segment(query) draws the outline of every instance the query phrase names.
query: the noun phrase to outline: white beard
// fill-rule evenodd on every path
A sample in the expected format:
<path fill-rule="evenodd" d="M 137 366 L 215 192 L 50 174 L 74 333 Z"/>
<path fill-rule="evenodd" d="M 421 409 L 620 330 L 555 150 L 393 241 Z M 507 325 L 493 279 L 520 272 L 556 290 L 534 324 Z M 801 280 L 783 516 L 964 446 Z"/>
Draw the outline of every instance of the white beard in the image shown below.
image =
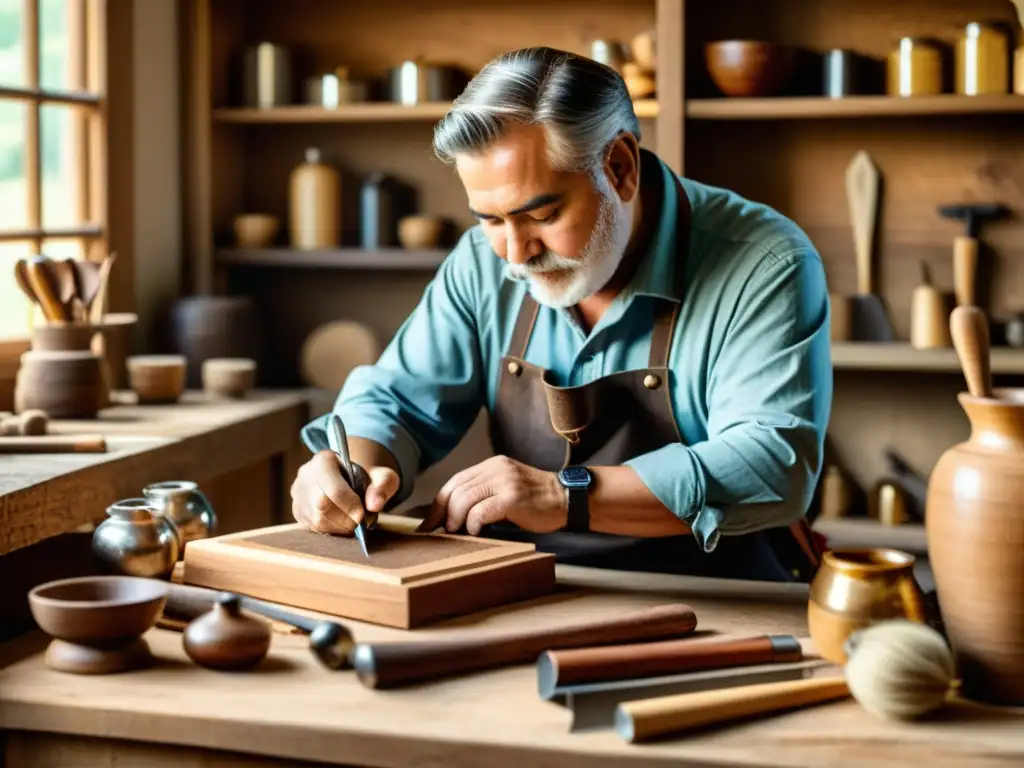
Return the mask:
<path fill-rule="evenodd" d="M 624 255 L 630 234 L 628 213 L 616 204 L 612 197 L 613 193 L 603 175 L 600 179 L 601 201 L 596 223 L 586 246 L 579 259 L 567 259 L 547 250 L 524 265 L 509 265 L 509 273 L 513 278 L 527 281 L 531 295 L 540 304 L 555 308 L 572 307 L 604 287 L 612 278 Z M 556 279 L 536 277 L 542 272 L 563 272 Z"/>

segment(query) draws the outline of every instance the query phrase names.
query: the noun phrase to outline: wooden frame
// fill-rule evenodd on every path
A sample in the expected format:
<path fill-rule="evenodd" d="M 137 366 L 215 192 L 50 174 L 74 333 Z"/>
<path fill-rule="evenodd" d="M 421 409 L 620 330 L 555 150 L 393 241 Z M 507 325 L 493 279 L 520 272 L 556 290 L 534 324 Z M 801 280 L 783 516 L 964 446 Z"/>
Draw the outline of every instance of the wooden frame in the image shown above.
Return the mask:
<path fill-rule="evenodd" d="M 379 516 L 382 530 L 437 541 L 469 542 L 477 550 L 403 567 L 386 569 L 367 563 L 345 561 L 261 544 L 251 540 L 268 534 L 303 532 L 302 526 L 292 523 L 189 542 L 184 551 L 183 583 L 239 593 L 326 614 L 407 629 L 431 622 L 550 593 L 555 588 L 555 556 L 536 552 L 535 545 L 439 533 L 413 534 L 417 520 L 389 515 Z"/>
<path fill-rule="evenodd" d="M 79 0 L 66 3 L 68 46 L 67 88 L 48 89 L 41 84 L 39 40 L 40 21 L 39 14 L 40 0 L 22 0 L 23 13 L 24 87 L 12 87 L 6 84 L 0 87 L 0 101 L 16 101 L 25 104 L 25 174 L 27 202 L 25 227 L 0 231 L 0 251 L 5 243 L 29 244 L 29 253 L 40 253 L 45 242 L 52 240 L 70 240 L 80 243 L 83 257 L 98 259 L 108 251 L 107 211 L 107 131 L 108 115 L 106 65 L 107 0 Z M 41 114 L 45 105 L 58 105 L 70 108 L 68 141 L 73 148 L 71 161 L 75 168 L 73 200 L 75 226 L 46 227 L 43 220 L 44 190 L 42 175 Z M 11 361 L 26 348 L 26 343 L 17 340 L 0 343 L 0 363 Z M 3 264 L 2 268 L 9 274 L 13 265 Z M 0 370 L 0 379 L 8 372 Z"/>

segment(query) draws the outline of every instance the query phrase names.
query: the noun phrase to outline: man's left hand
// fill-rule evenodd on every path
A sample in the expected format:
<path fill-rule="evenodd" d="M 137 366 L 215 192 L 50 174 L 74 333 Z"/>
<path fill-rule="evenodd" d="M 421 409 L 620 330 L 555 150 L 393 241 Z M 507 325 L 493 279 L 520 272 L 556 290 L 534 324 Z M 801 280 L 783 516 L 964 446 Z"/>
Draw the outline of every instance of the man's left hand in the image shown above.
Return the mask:
<path fill-rule="evenodd" d="M 560 530 L 566 525 L 568 510 L 567 493 L 554 472 L 540 470 L 504 456 L 495 456 L 456 474 L 442 487 L 434 501 L 430 517 L 444 524 L 447 532 L 456 532 L 464 526 L 469 534 L 478 536 L 483 526 L 507 520 L 526 530 L 536 533 L 546 533 Z"/>

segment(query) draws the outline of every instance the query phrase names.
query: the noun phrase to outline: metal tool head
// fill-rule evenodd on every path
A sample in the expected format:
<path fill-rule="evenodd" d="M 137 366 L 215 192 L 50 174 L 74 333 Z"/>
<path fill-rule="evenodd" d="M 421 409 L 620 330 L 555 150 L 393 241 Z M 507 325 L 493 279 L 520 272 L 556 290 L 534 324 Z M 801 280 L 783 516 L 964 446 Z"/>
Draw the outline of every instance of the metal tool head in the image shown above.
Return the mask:
<path fill-rule="evenodd" d="M 348 448 L 347 434 L 340 416 L 332 413 L 329 419 L 327 433 L 331 450 L 339 456 L 342 474 L 348 484 L 358 496 L 365 515 L 365 494 L 369 484 L 369 477 L 362 467 L 352 462 Z M 366 540 L 366 522 L 360 522 L 356 527 L 354 533 L 364 555 L 369 559 L 369 553 Z"/>
<path fill-rule="evenodd" d="M 967 237 L 977 238 L 980 230 L 980 225 L 983 220 L 991 220 L 1005 216 L 1009 211 L 1004 205 L 993 203 L 960 203 L 940 206 L 938 210 L 941 216 L 948 219 L 960 220 L 965 222 Z"/>
<path fill-rule="evenodd" d="M 309 635 L 310 646 L 316 656 L 323 665 L 332 670 L 341 670 L 350 666 L 350 656 L 355 644 L 351 633 L 343 626 L 335 622 L 324 621 L 318 623 Z"/>

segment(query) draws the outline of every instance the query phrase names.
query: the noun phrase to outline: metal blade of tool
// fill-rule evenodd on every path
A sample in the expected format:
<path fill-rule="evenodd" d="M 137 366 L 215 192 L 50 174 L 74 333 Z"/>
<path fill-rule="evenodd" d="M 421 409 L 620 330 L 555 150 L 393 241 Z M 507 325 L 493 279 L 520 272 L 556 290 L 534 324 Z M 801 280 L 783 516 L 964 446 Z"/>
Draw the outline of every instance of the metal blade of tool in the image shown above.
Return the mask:
<path fill-rule="evenodd" d="M 351 460 L 348 448 L 347 436 L 341 418 L 336 414 L 331 414 L 329 421 L 327 433 L 331 448 L 339 457 L 341 461 L 341 469 L 347 483 L 359 496 L 365 512 L 365 503 L 363 493 Z M 356 525 L 355 534 L 364 555 L 369 559 L 369 554 L 366 539 L 365 525 L 362 521 Z"/>

